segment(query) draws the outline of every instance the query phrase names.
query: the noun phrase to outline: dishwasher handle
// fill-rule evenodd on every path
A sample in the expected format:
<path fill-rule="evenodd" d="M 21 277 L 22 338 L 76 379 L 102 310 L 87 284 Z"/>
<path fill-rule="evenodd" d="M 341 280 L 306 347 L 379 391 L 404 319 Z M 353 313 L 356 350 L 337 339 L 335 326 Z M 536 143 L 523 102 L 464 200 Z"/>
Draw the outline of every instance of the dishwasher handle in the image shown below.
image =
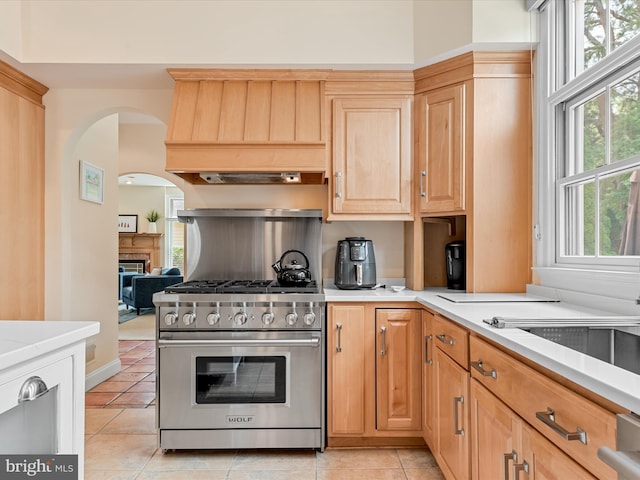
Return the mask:
<path fill-rule="evenodd" d="M 620 478 L 627 478 L 629 479 L 640 478 L 640 452 L 627 452 L 615 451 L 606 446 L 598 447 L 597 453 L 598 457 L 605 463 L 614 469 L 620 476 Z"/>

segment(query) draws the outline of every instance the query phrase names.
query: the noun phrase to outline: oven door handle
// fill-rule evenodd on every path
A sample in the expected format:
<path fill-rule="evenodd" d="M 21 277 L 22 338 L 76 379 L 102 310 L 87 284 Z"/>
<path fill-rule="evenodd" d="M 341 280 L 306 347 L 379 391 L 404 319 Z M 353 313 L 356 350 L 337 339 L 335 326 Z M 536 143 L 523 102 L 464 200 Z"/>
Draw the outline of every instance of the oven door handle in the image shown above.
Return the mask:
<path fill-rule="evenodd" d="M 159 348 L 174 347 L 214 346 L 235 347 L 261 347 L 265 346 L 272 347 L 314 347 L 316 348 L 320 346 L 320 337 L 305 339 L 252 339 L 248 340 L 236 339 L 188 340 L 168 340 L 158 339 Z"/>

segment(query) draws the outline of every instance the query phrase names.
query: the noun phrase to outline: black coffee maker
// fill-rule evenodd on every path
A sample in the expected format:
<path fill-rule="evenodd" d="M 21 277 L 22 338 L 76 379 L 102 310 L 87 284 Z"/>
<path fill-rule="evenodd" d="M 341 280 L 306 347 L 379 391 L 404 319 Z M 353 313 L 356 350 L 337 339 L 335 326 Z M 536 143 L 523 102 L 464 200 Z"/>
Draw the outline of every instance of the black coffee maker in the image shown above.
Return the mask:
<path fill-rule="evenodd" d="M 466 276 L 465 272 L 466 268 L 466 260 L 465 241 L 455 241 L 447 244 L 445 248 L 446 274 L 447 278 L 447 288 L 457 290 L 465 290 L 466 286 Z"/>
<path fill-rule="evenodd" d="M 335 264 L 335 284 L 338 289 L 364 289 L 373 288 L 377 285 L 376 274 L 376 268 L 373 244 L 371 240 L 367 240 L 363 237 L 347 237 L 346 239 L 338 241 Z"/>

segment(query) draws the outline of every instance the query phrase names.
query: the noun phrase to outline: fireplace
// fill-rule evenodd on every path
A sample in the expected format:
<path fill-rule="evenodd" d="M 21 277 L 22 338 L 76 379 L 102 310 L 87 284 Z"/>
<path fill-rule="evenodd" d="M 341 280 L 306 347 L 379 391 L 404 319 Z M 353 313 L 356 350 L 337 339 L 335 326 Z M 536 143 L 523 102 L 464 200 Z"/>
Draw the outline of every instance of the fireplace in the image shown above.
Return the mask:
<path fill-rule="evenodd" d="M 119 261 L 119 267 L 123 267 L 125 272 L 131 272 L 143 274 L 147 271 L 147 267 L 148 259 L 122 259 L 122 257 Z"/>
<path fill-rule="evenodd" d="M 142 265 L 142 273 L 149 273 L 153 267 L 159 267 L 163 265 L 160 262 L 160 240 L 162 234 L 119 233 L 119 264 L 130 268 L 137 268 L 130 264 L 138 264 Z"/>

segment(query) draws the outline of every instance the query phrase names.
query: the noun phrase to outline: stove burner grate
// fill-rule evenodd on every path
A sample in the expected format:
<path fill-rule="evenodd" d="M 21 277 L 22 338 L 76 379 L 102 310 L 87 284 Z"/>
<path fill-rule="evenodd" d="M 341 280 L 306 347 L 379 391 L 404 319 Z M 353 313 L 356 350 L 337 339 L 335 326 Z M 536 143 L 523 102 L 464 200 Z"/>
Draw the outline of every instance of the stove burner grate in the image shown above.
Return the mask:
<path fill-rule="evenodd" d="M 169 286 L 165 288 L 165 293 L 205 294 L 218 293 L 244 294 L 291 293 L 319 293 L 317 283 L 313 281 L 304 286 L 283 286 L 279 284 L 277 280 L 194 280 Z"/>

